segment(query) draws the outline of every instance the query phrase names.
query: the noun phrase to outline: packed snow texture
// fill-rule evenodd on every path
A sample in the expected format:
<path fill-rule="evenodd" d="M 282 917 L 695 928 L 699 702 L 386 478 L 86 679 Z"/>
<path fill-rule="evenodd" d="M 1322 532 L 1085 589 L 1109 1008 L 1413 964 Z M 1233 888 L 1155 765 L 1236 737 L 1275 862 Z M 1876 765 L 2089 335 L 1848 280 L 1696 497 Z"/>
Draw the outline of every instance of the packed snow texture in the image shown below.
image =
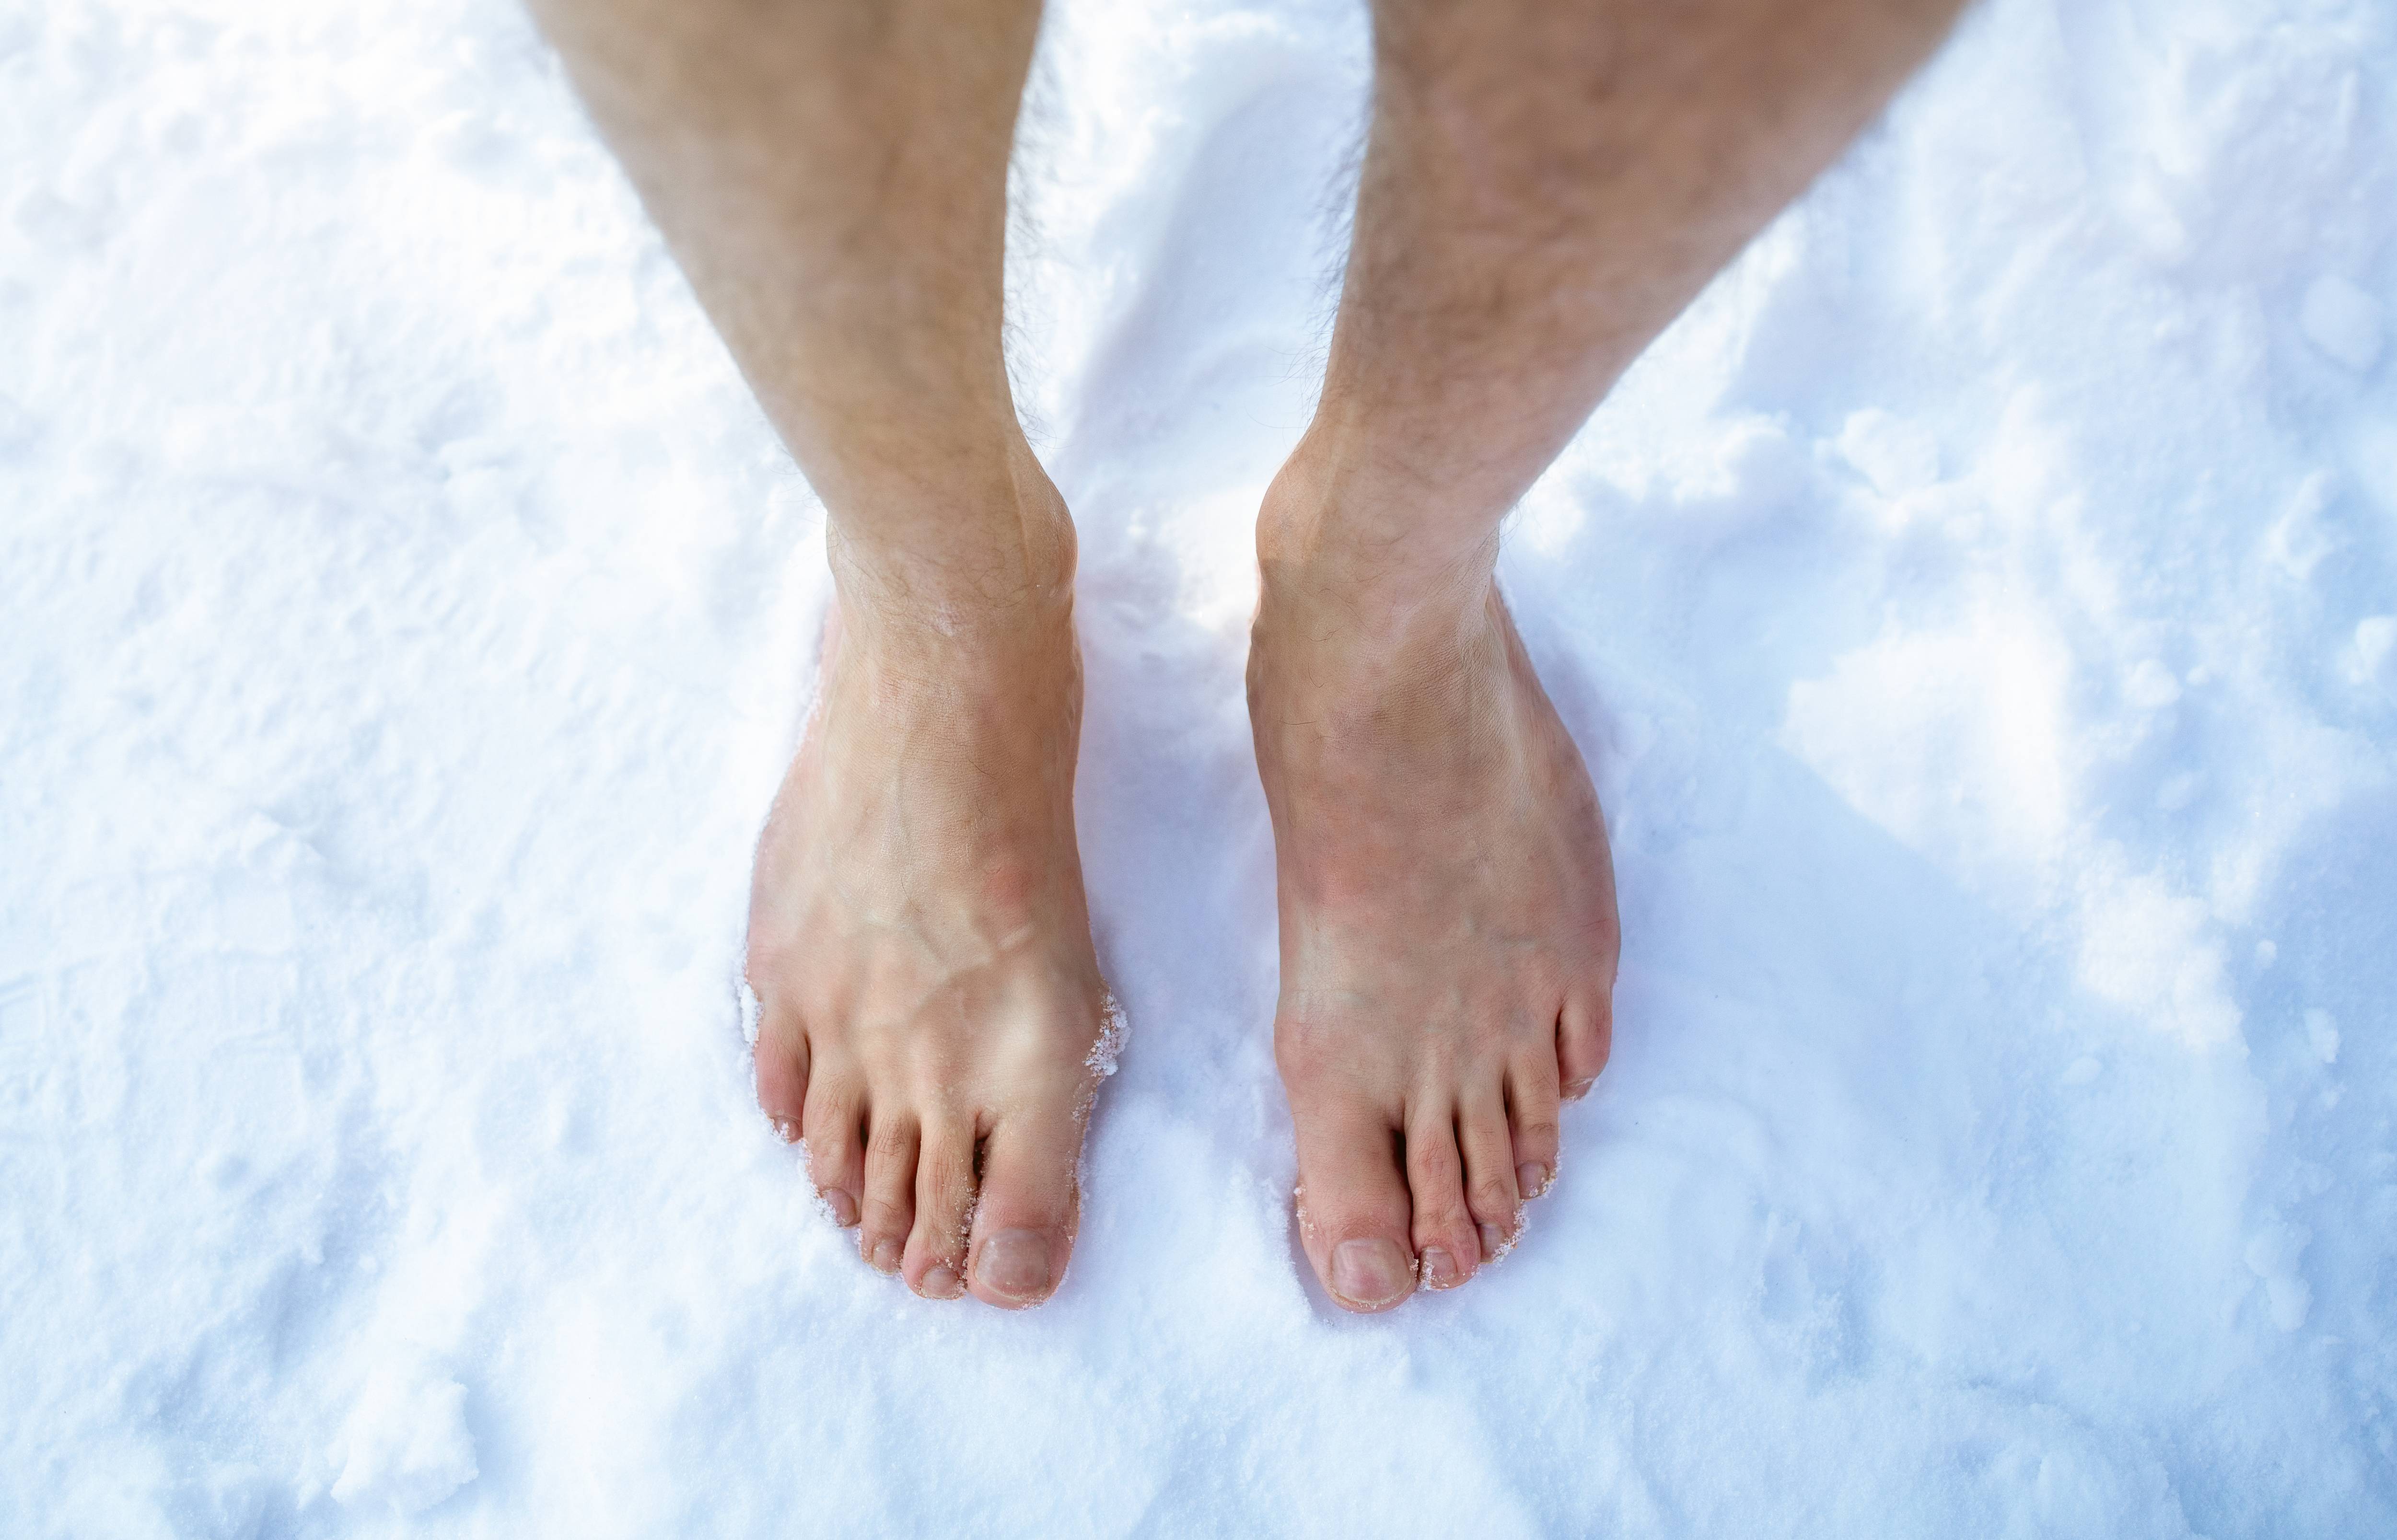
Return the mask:
<path fill-rule="evenodd" d="M 1658 343 L 1516 516 L 1501 569 L 1538 665 L 1598 775 L 1614 832 L 1626 937 L 1615 1054 L 1516 1254 L 1467 1288 L 1366 1320 L 1330 1308 L 1292 1246 L 1290 1122 L 1267 1049 L 1276 973 L 1270 841 L 1241 702 L 1253 506 L 1309 409 L 1367 75 L 1353 0 L 1058 0 L 1016 168 L 1015 344 L 1026 417 L 1080 521 L 1089 707 L 1078 800 L 1101 954 L 1133 1030 L 1092 1129 L 1081 1246 L 1061 1296 L 1031 1315 L 917 1301 L 859 1263 L 753 1105 L 736 978 L 751 843 L 804 712 L 825 583 L 820 515 L 526 20 L 489 1 L 24 0 L 0 10 L 0 1529 L 11 1536 L 1581 1533 L 2208 1536 L 2397 1533 L 2397 12 L 2381 0 L 1991 0 L 1850 155 Z"/>

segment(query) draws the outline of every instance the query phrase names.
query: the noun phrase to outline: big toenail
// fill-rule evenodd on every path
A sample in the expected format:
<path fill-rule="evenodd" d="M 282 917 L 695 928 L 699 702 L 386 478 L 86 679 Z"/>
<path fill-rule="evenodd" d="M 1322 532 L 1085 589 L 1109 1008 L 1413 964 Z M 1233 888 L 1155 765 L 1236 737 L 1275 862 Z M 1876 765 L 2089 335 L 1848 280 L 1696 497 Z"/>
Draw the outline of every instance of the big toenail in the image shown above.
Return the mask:
<path fill-rule="evenodd" d="M 1518 1167 L 1519 1193 L 1525 1199 L 1535 1199 L 1546 1191 L 1549 1178 L 1547 1167 L 1535 1162 L 1527 1162 Z"/>
<path fill-rule="evenodd" d="M 845 1191 L 834 1187 L 824 1192 L 823 1199 L 831 1211 L 838 1226 L 846 1227 L 857 1223 L 857 1210 L 853 1199 Z"/>
<path fill-rule="evenodd" d="M 1506 1238 L 1496 1225 L 1485 1223 L 1479 1225 L 1479 1232 L 1485 1262 L 1496 1260 L 1506 1248 Z"/>
<path fill-rule="evenodd" d="M 926 1271 L 920 1284 L 920 1292 L 928 1297 L 944 1300 L 956 1299 L 964 1290 L 957 1274 L 945 1265 L 937 1264 Z"/>
<path fill-rule="evenodd" d="M 1459 1279 L 1458 1268 L 1454 1260 L 1444 1248 L 1427 1248 L 1422 1254 L 1425 1281 L 1428 1287 L 1435 1289 L 1453 1287 Z"/>
<path fill-rule="evenodd" d="M 1332 1292 L 1354 1304 L 1372 1306 L 1391 1303 L 1405 1293 L 1413 1271 L 1397 1245 L 1385 1239 L 1359 1239 L 1342 1242 L 1332 1253 Z"/>
<path fill-rule="evenodd" d="M 1569 1100 L 1577 1100 L 1587 1095 L 1594 1083 L 1593 1078 L 1582 1078 L 1566 1083 L 1563 1089 L 1563 1096 Z"/>
<path fill-rule="evenodd" d="M 877 1270 L 885 1274 L 895 1273 L 900 1267 L 902 1249 L 898 1241 L 886 1238 L 874 1243 L 868 1259 L 869 1265 Z"/>
<path fill-rule="evenodd" d="M 1014 1300 L 1028 1301 L 1044 1298 L 1051 1287 L 1052 1275 L 1047 1240 L 1040 1233 L 1024 1228 L 1001 1231 L 987 1239 L 976 1264 L 976 1272 L 982 1282 L 997 1292 Z"/>

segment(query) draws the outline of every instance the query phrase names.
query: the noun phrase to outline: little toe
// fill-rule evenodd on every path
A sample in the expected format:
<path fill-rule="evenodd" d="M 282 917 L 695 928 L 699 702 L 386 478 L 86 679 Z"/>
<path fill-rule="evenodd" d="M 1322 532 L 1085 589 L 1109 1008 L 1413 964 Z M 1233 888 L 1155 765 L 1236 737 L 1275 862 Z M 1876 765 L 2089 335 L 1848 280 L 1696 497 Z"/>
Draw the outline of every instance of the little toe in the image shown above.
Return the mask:
<path fill-rule="evenodd" d="M 785 1143 L 796 1142 L 802 1134 L 808 1077 L 809 1044 L 795 1021 L 770 1015 L 761 1024 L 755 1049 L 756 1092 L 759 1105 L 779 1137 Z"/>
<path fill-rule="evenodd" d="M 1494 1080 L 1466 1098 L 1457 1115 L 1458 1143 L 1464 1164 L 1466 1201 L 1477 1234 L 1480 1262 L 1493 1262 L 1512 1244 L 1520 1223 L 1521 1195 L 1518 1185 L 1517 1166 L 1502 1089 Z"/>
<path fill-rule="evenodd" d="M 1061 1098 L 1051 1105 L 1014 1110 L 998 1117 L 984 1142 L 983 1171 L 971 1253 L 970 1288 L 978 1299 L 1006 1308 L 1025 1308 L 1045 1302 L 1063 1280 L 1078 1221 L 1077 1169 L 1082 1130 L 1070 1099 Z"/>
<path fill-rule="evenodd" d="M 1405 1167 L 1413 1211 L 1412 1234 L 1425 1286 L 1435 1289 L 1453 1288 L 1468 1279 L 1482 1257 L 1474 1216 L 1465 1197 L 1465 1171 L 1456 1138 L 1454 1106 L 1444 1099 L 1426 1105 L 1409 1123 L 1405 1144 Z"/>
<path fill-rule="evenodd" d="M 864 1167 L 864 1131 L 867 1108 L 862 1087 L 844 1077 L 819 1069 L 810 1081 L 802 1126 L 806 1140 L 810 1178 L 837 1224 L 845 1228 L 859 1222 Z"/>
<path fill-rule="evenodd" d="M 1569 1000 L 1560 1017 L 1556 1055 L 1563 1097 L 1575 1101 L 1586 1095 L 1607 1063 L 1611 1050 L 1611 992 L 1593 989 Z"/>
<path fill-rule="evenodd" d="M 860 1253 L 877 1272 L 898 1274 L 913 1223 L 919 1135 L 915 1118 L 902 1114 L 875 1118 L 866 1143 L 860 1232 Z"/>
<path fill-rule="evenodd" d="M 1363 1314 L 1390 1308 L 1413 1292 L 1417 1265 L 1411 1245 L 1412 1199 L 1398 1158 L 1396 1129 L 1388 1117 L 1360 1101 L 1312 1106 L 1297 1095 L 1292 1096 L 1300 1182 L 1298 1208 L 1302 1242 L 1324 1288 L 1342 1307 Z"/>
<path fill-rule="evenodd" d="M 903 1274 L 916 1293 L 933 1299 L 956 1299 L 965 1292 L 966 1239 L 976 1196 L 974 1129 L 971 1118 L 950 1117 L 923 1126 L 916 1171 L 916 1219 L 903 1259 Z"/>

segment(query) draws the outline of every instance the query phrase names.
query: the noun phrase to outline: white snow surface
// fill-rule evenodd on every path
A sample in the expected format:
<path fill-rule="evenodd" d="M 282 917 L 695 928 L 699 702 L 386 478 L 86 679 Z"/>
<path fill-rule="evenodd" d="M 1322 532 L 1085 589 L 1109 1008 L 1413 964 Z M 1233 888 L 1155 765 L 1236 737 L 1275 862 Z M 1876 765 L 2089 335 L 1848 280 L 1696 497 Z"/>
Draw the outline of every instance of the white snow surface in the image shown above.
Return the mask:
<path fill-rule="evenodd" d="M 917 1301 L 859 1263 L 753 1105 L 736 978 L 751 843 L 804 711 L 825 582 L 820 515 L 523 16 L 491 0 L 19 0 L 0 7 L 0 1522 L 8 1536 L 992 1534 L 2358 1535 L 2397 1529 L 2397 11 L 2381 0 L 1991 0 L 1855 151 L 1657 345 L 1520 510 L 1502 566 L 1524 634 L 1610 809 L 1627 936 L 1614 1065 L 1567 1119 L 1564 1172 L 1512 1257 L 1467 1288 L 1366 1320 L 1330 1308 L 1292 1248 L 1291 1125 L 1267 1048 L 1276 972 L 1269 838 L 1241 703 L 1252 508 L 1309 408 L 1365 78 L 1363 16 L 1350 0 L 1058 0 L 1017 168 L 1016 342 L 1025 410 L 1081 525 L 1089 705 L 1078 802 L 1102 958 L 1134 1029 L 1094 1121 L 1081 1244 L 1060 1297 L 1030 1315 Z"/>

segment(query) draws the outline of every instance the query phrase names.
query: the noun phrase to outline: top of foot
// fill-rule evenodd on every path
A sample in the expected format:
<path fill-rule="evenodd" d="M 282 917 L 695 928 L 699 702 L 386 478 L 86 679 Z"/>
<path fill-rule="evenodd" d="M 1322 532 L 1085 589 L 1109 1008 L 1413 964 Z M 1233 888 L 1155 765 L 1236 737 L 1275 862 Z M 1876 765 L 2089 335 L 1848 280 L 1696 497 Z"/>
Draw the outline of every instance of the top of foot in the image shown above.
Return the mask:
<path fill-rule="evenodd" d="M 1344 574 L 1329 593 L 1303 567 L 1269 565 L 1252 638 L 1250 676 L 1252 726 L 1276 838 L 1282 971 L 1274 1041 L 1298 1137 L 1300 1239 L 1326 1291 L 1346 1309 L 1385 1310 L 1421 1287 L 1458 1286 L 1514 1243 L 1525 1201 L 1545 1190 L 1558 1166 L 1560 1097 L 1584 1093 L 1607 1058 L 1618 933 L 1610 861 L 1600 807 L 1583 761 L 1537 680 L 1485 564 L 1383 603 Z"/>

